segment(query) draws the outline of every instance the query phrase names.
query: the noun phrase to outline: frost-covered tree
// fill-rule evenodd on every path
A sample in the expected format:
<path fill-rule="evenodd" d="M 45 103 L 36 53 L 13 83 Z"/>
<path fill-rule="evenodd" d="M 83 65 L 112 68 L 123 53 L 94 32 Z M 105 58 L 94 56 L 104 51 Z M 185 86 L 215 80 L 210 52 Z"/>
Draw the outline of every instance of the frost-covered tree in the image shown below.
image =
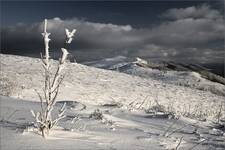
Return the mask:
<path fill-rule="evenodd" d="M 59 60 L 56 72 L 52 74 L 49 58 L 50 60 L 49 51 L 49 43 L 50 39 L 49 37 L 51 33 L 47 33 L 47 19 L 45 19 L 44 24 L 44 32 L 42 33 L 44 41 L 45 49 L 45 54 L 43 58 L 41 54 L 42 63 L 45 73 L 45 79 L 43 91 L 44 91 L 43 97 L 38 91 L 37 93 L 41 102 L 41 111 L 36 113 L 32 110 L 31 109 L 32 114 L 35 118 L 39 131 L 41 132 L 43 137 L 46 137 L 49 133 L 50 129 L 51 129 L 57 124 L 59 120 L 65 117 L 64 113 L 66 106 L 64 102 L 64 104 L 59 111 L 57 118 L 53 118 L 52 113 L 56 100 L 59 90 L 60 85 L 62 82 L 64 77 L 62 72 L 65 67 L 68 54 L 69 54 L 66 48 L 66 44 L 70 44 L 76 31 L 74 28 L 71 33 L 68 29 L 65 29 L 66 33 L 66 38 L 64 48 L 61 48 L 62 52 L 62 56 Z"/>

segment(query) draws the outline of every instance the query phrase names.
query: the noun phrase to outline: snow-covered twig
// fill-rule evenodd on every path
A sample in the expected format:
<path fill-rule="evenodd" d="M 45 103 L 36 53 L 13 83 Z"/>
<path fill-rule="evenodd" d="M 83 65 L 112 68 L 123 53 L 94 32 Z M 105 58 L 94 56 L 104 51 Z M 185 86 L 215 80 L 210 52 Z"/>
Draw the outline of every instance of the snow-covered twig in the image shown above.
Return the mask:
<path fill-rule="evenodd" d="M 44 41 L 45 49 L 45 57 L 44 59 L 41 53 L 42 65 L 44 68 L 45 72 L 44 93 L 44 98 L 46 106 L 44 109 L 44 106 L 43 97 L 36 91 L 41 102 L 41 112 L 37 112 L 36 115 L 33 110 L 31 112 L 34 117 L 36 121 L 39 125 L 39 129 L 41 130 L 43 138 L 44 136 L 45 138 L 47 133 L 48 134 L 50 129 L 56 125 L 60 119 L 64 118 L 65 116 L 64 114 L 66 109 L 65 104 L 64 104 L 60 110 L 57 118 L 53 119 L 52 118 L 52 111 L 56 102 L 56 100 L 59 90 L 60 84 L 62 83 L 64 76 L 62 75 L 62 71 L 65 67 L 67 58 L 69 53 L 65 47 L 61 48 L 62 52 L 62 56 L 58 63 L 57 70 L 53 76 L 53 78 L 52 79 L 52 74 L 50 68 L 49 57 L 50 59 L 49 52 L 49 43 L 50 39 L 49 37 L 51 33 L 47 33 L 47 19 L 45 19 L 44 22 L 44 32 L 42 33 Z M 70 33 L 68 29 L 66 29 L 66 39 L 65 44 L 70 44 L 74 35 L 76 31 L 74 28 Z"/>
<path fill-rule="evenodd" d="M 175 149 L 175 150 L 179 150 L 178 149 L 183 139 L 183 135 L 179 140 L 179 141 Z"/>
<path fill-rule="evenodd" d="M 67 29 L 65 29 L 66 35 L 66 39 L 67 37 L 66 42 L 66 43 L 70 44 L 72 41 L 74 35 L 76 31 L 76 29 L 73 29 L 71 32 Z"/>
<path fill-rule="evenodd" d="M 208 140 L 209 139 L 204 139 L 189 149 L 187 150 L 192 150 L 193 149 L 202 143 Z"/>

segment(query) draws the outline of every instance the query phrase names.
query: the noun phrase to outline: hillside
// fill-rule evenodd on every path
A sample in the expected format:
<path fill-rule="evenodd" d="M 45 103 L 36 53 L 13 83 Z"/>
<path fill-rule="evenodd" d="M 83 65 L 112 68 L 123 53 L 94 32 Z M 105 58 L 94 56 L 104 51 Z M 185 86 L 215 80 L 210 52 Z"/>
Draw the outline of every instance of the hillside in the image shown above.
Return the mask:
<path fill-rule="evenodd" d="M 114 71 L 106 70 L 75 63 L 68 62 L 64 81 L 60 89 L 58 101 L 66 101 L 68 109 L 67 114 L 67 120 L 62 121 L 59 126 L 65 130 L 57 129 L 50 138 L 54 140 L 62 139 L 55 146 L 51 145 L 51 140 L 44 144 L 49 149 L 62 147 L 70 149 L 65 143 L 71 144 L 73 138 L 80 141 L 73 146 L 78 146 L 82 148 L 105 149 L 125 149 L 133 147 L 135 149 L 149 149 L 149 147 L 155 147 L 155 149 L 170 149 L 175 148 L 181 139 L 183 144 L 180 146 L 187 149 L 204 140 L 209 145 L 202 145 L 197 148 L 201 149 L 216 148 L 221 149 L 225 147 L 224 139 L 225 105 L 224 95 L 215 93 L 209 90 L 195 88 L 199 86 L 180 85 L 179 83 L 186 82 L 194 83 L 196 79 L 200 80 L 201 86 L 207 85 L 214 86 L 217 90 L 224 89 L 224 85 L 203 79 L 198 73 L 192 72 L 170 72 L 164 73 L 158 70 L 149 70 L 137 68 L 133 68 L 130 74 Z M 0 54 L 1 62 L 0 90 L 1 108 L 1 129 L 5 135 L 9 134 L 2 143 L 6 143 L 3 147 L 8 149 L 13 147 L 5 141 L 8 141 L 18 137 L 23 141 L 30 137 L 34 137 L 28 142 L 34 144 L 34 149 L 38 147 L 40 139 L 30 132 L 25 132 L 25 137 L 15 132 L 14 128 L 26 128 L 27 123 L 32 122 L 32 118 L 28 111 L 31 109 L 37 110 L 39 101 L 35 89 L 41 92 L 44 77 L 40 59 L 9 55 Z M 76 126 L 72 132 L 70 125 L 67 121 L 71 122 L 71 116 L 76 115 L 80 116 L 81 126 L 87 125 L 87 130 L 78 130 Z M 88 116 L 97 109 L 100 109 L 105 119 L 104 123 L 88 119 Z M 78 107 L 86 106 L 84 111 L 74 110 L 78 103 Z M 129 138 L 123 142 L 116 140 L 119 134 L 124 139 Z M 176 131 L 166 138 L 163 134 L 168 131 L 171 132 Z M 7 120 L 8 116 L 16 110 L 20 111 L 14 115 Z M 23 145 L 18 141 L 15 142 L 24 148 L 30 145 Z M 53 59 L 54 64 L 53 68 L 55 68 L 56 63 Z M 130 67 L 124 72 L 129 72 Z M 221 124 L 217 124 L 218 120 Z M 94 145 L 97 141 L 98 145 Z M 215 126 L 220 125 L 219 128 Z"/>
<path fill-rule="evenodd" d="M 225 104 L 224 97 L 213 94 L 209 91 L 198 90 L 191 87 L 174 84 L 170 84 L 171 80 L 175 81 L 180 80 L 178 75 L 171 74 L 169 80 L 156 80 L 150 76 L 149 78 L 143 78 L 118 72 L 105 70 L 74 63 L 68 63 L 66 70 L 65 79 L 61 88 L 58 99 L 61 100 L 72 100 L 93 104 L 102 104 L 114 101 L 120 103 L 125 107 L 129 107 L 130 102 L 140 103 L 147 98 L 146 103 L 141 106 L 145 109 L 150 107 L 147 101 L 152 103 L 153 106 L 156 100 L 160 104 L 168 108 L 173 109 L 176 113 L 181 114 L 190 113 L 188 114 L 197 116 L 202 114 L 198 111 L 204 112 L 204 117 L 208 118 L 215 117 L 217 109 L 221 104 Z M 40 92 L 43 84 L 43 70 L 39 59 L 18 56 L 6 55 L 1 55 L 1 82 L 7 85 L 8 90 L 8 95 L 17 98 L 33 100 L 38 101 L 35 89 Z M 161 76 L 162 72 L 156 70 L 152 75 L 156 78 Z M 141 71 L 135 71 L 142 75 L 146 75 L 146 71 L 142 73 Z M 219 84 L 213 84 L 223 89 L 225 87 Z M 189 77 L 190 77 L 196 74 L 190 73 Z M 4 89 L 4 87 L 0 89 Z"/>

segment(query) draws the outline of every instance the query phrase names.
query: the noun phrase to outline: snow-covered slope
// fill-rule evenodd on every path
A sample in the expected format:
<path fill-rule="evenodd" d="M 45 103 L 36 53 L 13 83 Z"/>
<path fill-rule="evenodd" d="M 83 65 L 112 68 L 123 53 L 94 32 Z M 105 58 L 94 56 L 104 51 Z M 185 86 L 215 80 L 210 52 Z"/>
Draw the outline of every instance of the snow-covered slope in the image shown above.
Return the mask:
<path fill-rule="evenodd" d="M 126 69 L 123 69 L 122 72 L 141 77 L 154 79 L 156 80 L 160 80 L 166 83 L 178 85 L 192 88 L 205 91 L 208 91 L 214 94 L 218 95 L 225 96 L 225 87 L 224 85 L 219 83 L 213 82 L 202 77 L 201 76 L 199 73 L 191 71 L 161 71 L 156 69 L 146 68 L 140 67 L 134 64 L 133 65 Z"/>
<path fill-rule="evenodd" d="M 194 117 L 201 117 L 209 119 L 215 118 L 221 105 L 225 106 L 224 96 L 219 96 L 207 91 L 198 90 L 191 87 L 187 87 L 168 83 L 168 81 L 162 80 L 156 80 L 153 78 L 142 78 L 140 77 L 113 71 L 105 70 L 74 63 L 68 63 L 66 70 L 65 69 L 66 74 L 65 79 L 61 88 L 58 99 L 61 100 L 66 100 L 83 102 L 96 105 L 114 101 L 122 104 L 124 108 L 141 109 L 147 109 L 157 104 L 163 105 L 167 110 L 177 114 L 188 115 Z M 26 57 L 7 55 L 1 55 L 1 87 L 7 89 L 10 96 L 23 99 L 38 101 L 37 95 L 34 90 L 36 89 L 41 92 L 43 85 L 43 71 L 40 59 L 37 59 Z M 154 72 L 155 76 L 160 76 L 163 72 Z M 182 80 L 178 78 L 174 78 L 173 81 Z M 223 118 L 225 115 L 223 106 Z M 10 86 L 4 86 L 8 84 Z"/>
<path fill-rule="evenodd" d="M 225 96 L 225 85 L 215 82 L 208 80 L 203 77 L 199 73 L 192 71 L 183 71 L 163 70 L 155 69 L 144 67 L 143 67 L 136 65 L 136 61 L 125 57 L 120 56 L 119 58 L 123 58 L 122 60 L 117 57 L 104 59 L 102 60 L 86 63 L 87 65 L 99 68 L 105 68 L 103 69 L 113 70 L 144 78 L 150 78 L 155 80 L 162 81 L 165 83 L 173 84 L 192 88 L 205 91 L 208 91 L 214 94 L 218 95 Z M 155 63 L 157 64 L 155 65 L 161 65 L 159 64 Z"/>
<path fill-rule="evenodd" d="M 100 60 L 99 60 L 88 62 L 81 63 L 89 66 L 92 66 L 97 68 L 108 69 L 112 70 L 123 66 L 130 63 L 131 61 L 132 63 L 132 59 L 130 59 L 124 56 L 118 56 L 111 58 L 107 58 Z"/>
<path fill-rule="evenodd" d="M 203 80 L 198 74 L 189 72 L 168 72 L 164 73 L 156 70 L 141 70 L 144 68 L 131 68 L 138 66 L 133 65 L 129 66 L 129 63 L 122 67 L 126 73 L 95 68 L 84 65 L 72 63 L 67 64 L 65 79 L 61 87 L 57 103 L 53 112 L 53 117 L 62 104 L 66 101 L 66 117 L 60 121 L 58 126 L 52 129 L 48 138 L 45 141 L 34 128 L 34 119 L 29 110 L 40 111 L 40 103 L 35 90 L 42 91 L 44 79 L 43 69 L 41 65 L 41 60 L 33 58 L 0 54 L 0 95 L 5 95 L 0 97 L 0 129 L 1 133 L 0 142 L 0 149 L 8 150 L 11 149 L 78 149 L 130 149 L 167 149 L 169 150 L 178 148 L 186 150 L 195 148 L 200 150 L 211 149 L 216 149 L 220 150 L 225 148 L 225 130 L 224 126 L 225 120 L 225 96 L 214 94 L 210 91 L 200 90 L 194 87 L 175 84 L 184 80 L 192 83 L 194 78 Z M 219 88 L 220 84 L 214 84 L 209 81 L 214 87 Z M 57 63 L 52 60 L 54 70 Z M 100 114 L 101 118 L 94 118 Z M 117 66 L 116 62 L 113 66 Z"/>

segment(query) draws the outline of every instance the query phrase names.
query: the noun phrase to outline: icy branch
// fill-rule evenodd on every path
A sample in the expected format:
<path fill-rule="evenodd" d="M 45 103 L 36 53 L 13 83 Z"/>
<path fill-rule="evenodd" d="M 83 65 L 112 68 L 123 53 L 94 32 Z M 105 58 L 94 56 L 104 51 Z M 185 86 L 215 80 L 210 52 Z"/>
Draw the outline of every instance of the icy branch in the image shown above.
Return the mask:
<path fill-rule="evenodd" d="M 47 19 L 45 19 L 44 24 L 44 32 L 42 34 L 44 38 L 45 50 L 45 62 L 48 68 L 49 64 L 49 61 L 48 63 L 49 59 L 49 42 L 51 39 L 49 37 L 51 33 L 48 33 L 47 30 Z"/>
<path fill-rule="evenodd" d="M 66 39 L 67 37 L 66 42 L 66 43 L 70 44 L 72 41 L 74 35 L 76 31 L 76 29 L 73 29 L 71 33 L 68 29 L 65 29 L 66 35 Z"/>
<path fill-rule="evenodd" d="M 66 109 L 65 104 L 62 107 L 59 111 L 58 115 L 57 117 L 53 119 L 52 116 L 52 112 L 54 108 L 56 101 L 57 96 L 59 91 L 59 87 L 63 80 L 64 76 L 61 71 L 65 68 L 66 60 L 69 54 L 66 48 L 61 48 L 62 52 L 62 56 L 59 60 L 59 61 L 56 72 L 52 75 L 50 68 L 49 57 L 50 59 L 49 52 L 49 43 L 50 39 L 49 37 L 50 33 L 47 32 L 47 19 L 45 19 L 44 22 L 44 32 L 42 33 L 44 41 L 45 49 L 45 58 L 43 58 L 41 53 L 42 64 L 45 70 L 45 77 L 44 88 L 43 93 L 44 91 L 44 96 L 42 96 L 36 91 L 41 102 L 41 112 L 37 112 L 36 115 L 33 110 L 31 112 L 39 126 L 39 130 L 42 132 L 42 136 L 46 138 L 46 134 L 48 134 L 50 129 L 56 125 L 60 119 L 64 118 L 65 116 L 64 114 Z M 68 29 L 65 29 L 66 33 L 66 39 L 65 44 L 70 44 L 76 31 L 74 28 L 71 33 Z M 46 103 L 43 102 L 44 99 Z M 45 105 L 47 107 L 44 107 L 44 103 Z"/>

